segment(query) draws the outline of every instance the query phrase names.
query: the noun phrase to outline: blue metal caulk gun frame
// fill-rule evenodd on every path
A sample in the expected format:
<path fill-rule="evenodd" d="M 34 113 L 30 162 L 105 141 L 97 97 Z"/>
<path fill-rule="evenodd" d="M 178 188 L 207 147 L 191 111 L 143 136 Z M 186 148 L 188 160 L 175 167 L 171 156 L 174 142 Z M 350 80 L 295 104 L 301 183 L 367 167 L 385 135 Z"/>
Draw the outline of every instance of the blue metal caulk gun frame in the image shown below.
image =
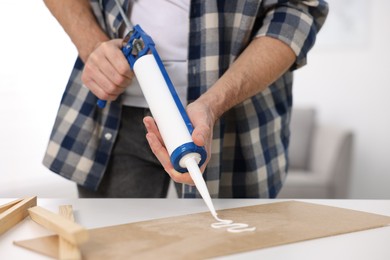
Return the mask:
<path fill-rule="evenodd" d="M 193 127 L 183 105 L 180 100 L 165 68 L 155 48 L 155 45 L 151 37 L 145 33 L 139 25 L 136 25 L 124 39 L 123 44 L 122 51 L 130 66 L 134 70 L 152 114 L 159 128 L 168 151 L 170 155 L 171 162 L 176 171 L 184 173 L 188 171 L 185 165 L 181 160 L 186 156 L 195 154 L 199 167 L 205 162 L 207 155 L 206 150 L 202 147 L 195 145 L 190 137 L 193 131 Z M 161 74 L 163 79 L 158 82 L 160 83 L 164 80 L 164 84 L 149 85 L 148 88 L 165 88 L 161 91 L 167 92 L 168 88 L 170 97 L 158 99 L 158 101 L 150 99 L 144 89 L 142 82 L 148 84 L 152 77 L 160 77 Z M 168 143 L 170 138 L 164 138 L 163 129 L 167 133 L 176 131 L 184 123 L 186 130 L 180 130 L 179 136 L 182 134 L 189 135 L 182 143 L 174 144 L 174 149 L 168 149 Z M 176 120 L 174 116 L 169 115 L 164 115 L 165 120 L 157 118 L 157 114 L 170 105 L 171 109 L 167 109 L 167 113 L 176 114 L 179 112 L 181 118 Z M 142 66 L 138 64 L 143 63 L 146 58 L 148 59 L 146 67 L 142 69 L 151 71 L 146 75 L 142 73 L 137 73 L 137 66 Z M 104 107 L 106 102 L 106 101 L 98 100 L 98 107 Z M 167 116 L 171 119 L 167 122 Z M 183 131 L 188 131 L 188 133 L 183 133 Z M 174 142 L 179 141 L 174 139 Z M 156 63 L 158 67 L 154 66 Z"/>

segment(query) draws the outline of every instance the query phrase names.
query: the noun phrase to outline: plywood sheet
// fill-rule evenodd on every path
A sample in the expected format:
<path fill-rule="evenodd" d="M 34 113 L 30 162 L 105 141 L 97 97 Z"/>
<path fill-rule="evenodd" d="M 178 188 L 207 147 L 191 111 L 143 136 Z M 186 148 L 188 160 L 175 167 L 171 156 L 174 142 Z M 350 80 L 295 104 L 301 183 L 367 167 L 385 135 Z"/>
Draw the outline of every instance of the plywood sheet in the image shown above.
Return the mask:
<path fill-rule="evenodd" d="M 295 201 L 286 201 L 217 211 L 220 217 L 246 223 L 257 228 L 255 232 L 230 233 L 223 229 L 214 229 L 209 226 L 214 221 L 208 212 L 140 222 L 94 229 L 90 230 L 90 240 L 81 246 L 83 259 L 125 259 L 130 256 L 139 259 L 200 259 L 237 253 L 318 238 L 331 236 L 390 225 L 390 217 L 346 209 Z M 53 236 L 49 238 L 17 242 L 18 245 L 28 247 L 33 243 L 48 243 L 50 239 L 54 240 L 59 238 Z M 46 254 L 56 257 L 56 249 L 51 248 Z M 56 243 L 50 242 L 49 248 Z M 29 248 L 35 250 L 34 246 Z"/>

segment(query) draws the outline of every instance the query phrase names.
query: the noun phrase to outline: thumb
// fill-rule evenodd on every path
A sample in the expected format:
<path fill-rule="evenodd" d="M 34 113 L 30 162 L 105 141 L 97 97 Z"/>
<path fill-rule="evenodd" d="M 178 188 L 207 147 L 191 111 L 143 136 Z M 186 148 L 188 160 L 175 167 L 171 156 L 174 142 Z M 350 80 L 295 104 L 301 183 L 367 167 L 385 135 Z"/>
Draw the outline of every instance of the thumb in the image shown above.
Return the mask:
<path fill-rule="evenodd" d="M 206 126 L 200 126 L 195 128 L 192 134 L 192 138 L 194 142 L 197 146 L 205 146 L 206 144 L 207 137 L 210 135 L 210 128 Z"/>

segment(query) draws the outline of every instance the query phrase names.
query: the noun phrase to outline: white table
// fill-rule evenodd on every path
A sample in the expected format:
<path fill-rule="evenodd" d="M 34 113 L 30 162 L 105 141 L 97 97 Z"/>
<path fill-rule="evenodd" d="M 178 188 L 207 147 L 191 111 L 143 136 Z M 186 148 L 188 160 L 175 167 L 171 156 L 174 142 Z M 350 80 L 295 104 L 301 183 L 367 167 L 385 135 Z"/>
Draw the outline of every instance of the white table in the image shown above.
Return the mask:
<path fill-rule="evenodd" d="M 38 205 L 54 212 L 58 212 L 58 206 L 69 204 L 73 206 L 76 221 L 87 228 L 95 228 L 174 216 L 203 212 L 208 211 L 202 199 L 195 199 L 42 199 L 38 199 Z M 390 259 L 390 226 L 386 227 L 302 242 L 223 257 L 219 259 L 290 259 L 355 259 L 386 260 Z M 14 245 L 13 241 L 29 239 L 52 234 L 51 232 L 40 226 L 27 217 L 24 221 L 0 236 L 0 260 L 15 259 L 50 259 L 48 258 Z M 390 216 L 390 200 L 300 200 L 314 203 L 334 206 Z M 219 199 L 214 201 L 215 209 L 233 208 L 275 202 L 281 200 L 239 199 Z M 11 201 L 14 199 L 0 199 L 0 205 Z"/>

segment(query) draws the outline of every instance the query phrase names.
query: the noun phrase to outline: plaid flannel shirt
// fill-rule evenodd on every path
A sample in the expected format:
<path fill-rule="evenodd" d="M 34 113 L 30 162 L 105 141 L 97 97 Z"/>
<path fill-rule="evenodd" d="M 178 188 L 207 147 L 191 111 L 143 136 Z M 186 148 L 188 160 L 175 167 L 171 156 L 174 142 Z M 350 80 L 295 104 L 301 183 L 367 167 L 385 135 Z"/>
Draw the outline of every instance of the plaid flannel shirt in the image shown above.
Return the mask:
<path fill-rule="evenodd" d="M 225 113 L 216 123 L 214 128 L 211 159 L 204 174 L 211 196 L 215 198 L 272 198 L 276 196 L 287 173 L 288 165 L 289 124 L 292 104 L 292 70 L 306 64 L 307 54 L 315 42 L 316 34 L 324 23 L 328 10 L 327 2 L 320 0 L 246 0 L 234 1 L 212 0 L 192 0 L 190 8 L 190 16 L 188 84 L 188 101 L 192 102 L 216 82 L 254 37 L 267 36 L 277 38 L 291 47 L 297 57 L 294 66 L 265 90 L 246 100 Z M 64 93 L 49 141 L 43 164 L 51 170 L 88 188 L 97 189 L 106 169 L 117 134 L 120 122 L 121 108 L 120 99 L 108 103 L 105 109 L 99 109 L 96 105 L 97 98 L 81 83 L 81 75 L 84 63 L 77 59 Z M 91 6 L 100 25 L 111 38 L 118 38 L 118 31 L 122 21 L 118 8 L 113 0 L 91 0 Z M 184 197 L 200 197 L 195 187 L 186 186 Z M 127 8 L 127 0 L 122 5 Z"/>

